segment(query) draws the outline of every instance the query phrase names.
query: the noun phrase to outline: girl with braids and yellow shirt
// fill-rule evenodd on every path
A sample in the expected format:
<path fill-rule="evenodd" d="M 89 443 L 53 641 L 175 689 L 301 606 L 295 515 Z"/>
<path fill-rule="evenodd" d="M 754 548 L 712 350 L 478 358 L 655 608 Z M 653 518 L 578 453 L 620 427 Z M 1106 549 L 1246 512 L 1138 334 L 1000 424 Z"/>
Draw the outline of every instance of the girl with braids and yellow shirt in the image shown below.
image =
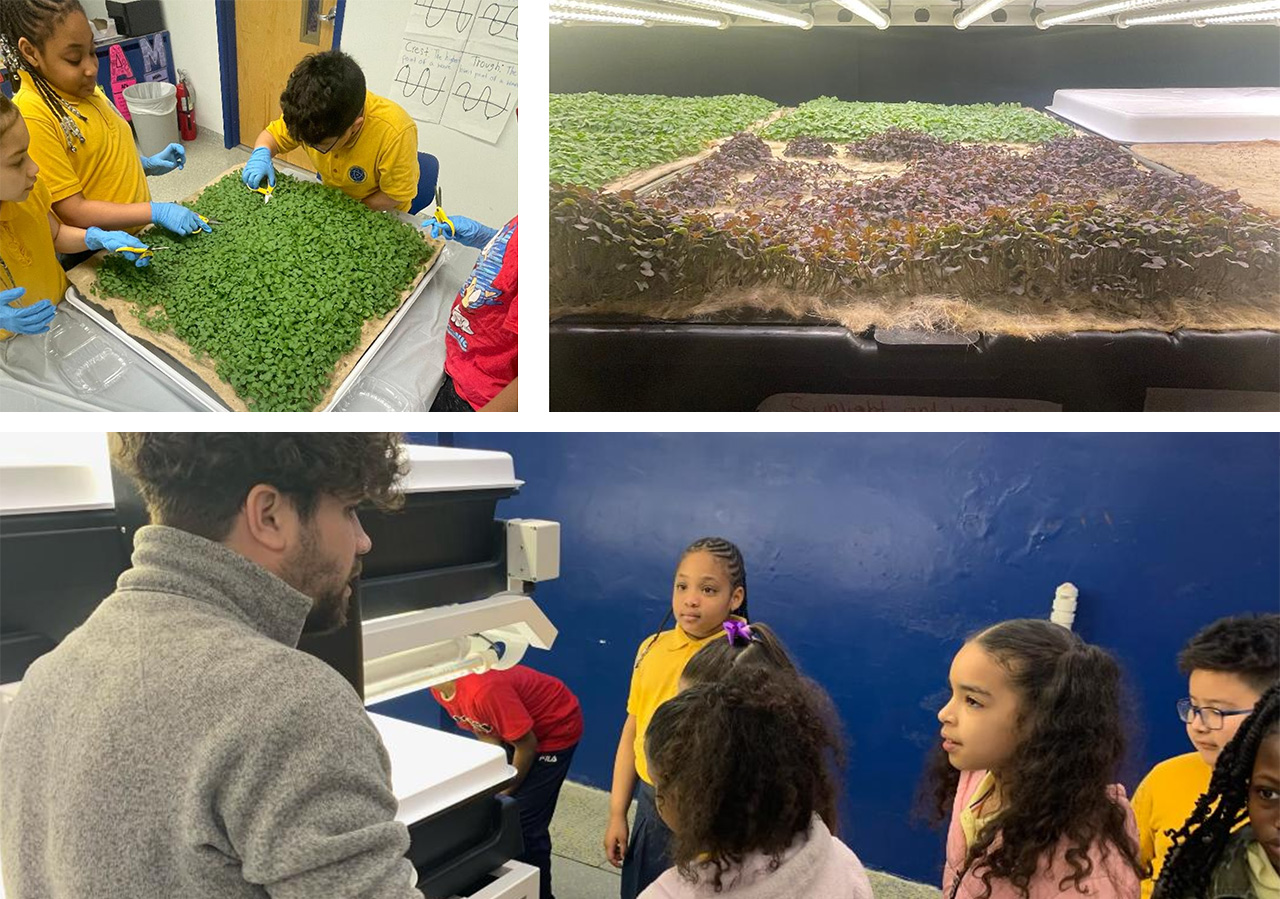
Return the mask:
<path fill-rule="evenodd" d="M 55 212 L 62 222 L 81 229 L 94 225 L 136 231 L 153 222 L 180 236 L 212 229 L 199 215 L 177 203 L 152 203 L 145 175 L 161 175 L 185 165 L 185 149 L 175 142 L 153 157 L 139 157 L 129 126 L 96 82 L 98 64 L 88 20 L 79 0 L 3 0 L 0 4 L 0 55 L 18 90 L 13 98 L 30 132 L 31 154 L 40 168 Z"/>
<path fill-rule="evenodd" d="M 1172 834 L 1172 844 L 1154 889 L 1154 899 L 1280 899 L 1280 685 L 1273 685 L 1264 693 L 1230 742 L 1223 749 L 1213 770 L 1209 786 L 1182 827 Z"/>
<path fill-rule="evenodd" d="M 621 899 L 634 899 L 673 864 L 667 849 L 673 835 L 657 813 L 652 779 L 647 764 L 644 739 L 650 721 L 660 705 L 678 695 L 680 675 L 690 658 L 712 640 L 725 638 L 724 623 L 731 618 L 745 622 L 747 614 L 745 565 L 740 550 L 733 544 L 715 536 L 694 541 L 683 551 L 674 579 L 671 606 L 657 632 L 642 643 L 636 655 L 627 705 L 627 716 L 616 753 L 610 801 L 610 818 L 603 844 L 610 863 L 622 869 Z M 638 806 L 633 829 L 629 830 L 626 815 L 634 792 Z M 662 630 L 673 617 L 677 625 L 670 630 Z"/>
<path fill-rule="evenodd" d="M 37 334 L 47 332 L 69 284 L 55 252 L 71 253 L 101 249 L 118 251 L 141 267 L 149 262 L 122 248 L 138 244 L 137 239 L 122 231 L 104 231 L 93 226 L 85 230 L 63 224 L 52 211 L 50 194 L 42 179 L 40 169 L 28 153 L 29 136 L 22 117 L 10 99 L 0 94 L 0 341 L 18 334 Z"/>

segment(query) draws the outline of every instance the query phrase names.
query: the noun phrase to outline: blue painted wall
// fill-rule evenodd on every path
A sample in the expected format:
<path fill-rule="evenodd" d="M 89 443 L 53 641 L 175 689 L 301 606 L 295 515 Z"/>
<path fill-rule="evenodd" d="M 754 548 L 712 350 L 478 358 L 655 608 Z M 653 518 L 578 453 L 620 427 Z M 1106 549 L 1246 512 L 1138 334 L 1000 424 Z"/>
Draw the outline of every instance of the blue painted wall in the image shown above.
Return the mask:
<path fill-rule="evenodd" d="M 562 578 L 537 588 L 540 602 L 561 631 L 553 652 L 533 654 L 532 664 L 565 680 L 582 700 L 588 728 L 571 777 L 607 789 L 636 645 L 658 625 L 669 602 L 671 579 L 680 549 L 694 537 L 714 533 L 737 541 L 746 556 L 752 616 L 778 626 L 804 669 L 832 692 L 852 741 L 845 799 L 848 841 L 868 865 L 932 883 L 940 876 L 941 835 L 910 824 L 908 814 L 925 751 L 935 743 L 949 660 L 969 631 L 999 619 L 1048 615 L 1055 586 L 1070 579 L 1082 592 L 1077 631 L 1118 654 L 1131 678 L 1138 703 L 1130 788 L 1153 761 L 1190 749 L 1172 707 L 1186 689 L 1174 666 L 1178 648 L 1197 628 L 1223 614 L 1277 609 L 1280 595 L 1280 449 L 1275 435 L 868 435 L 440 434 L 458 446 L 510 451 L 525 488 L 499 506 L 500 516 L 556 519 L 562 523 Z"/>

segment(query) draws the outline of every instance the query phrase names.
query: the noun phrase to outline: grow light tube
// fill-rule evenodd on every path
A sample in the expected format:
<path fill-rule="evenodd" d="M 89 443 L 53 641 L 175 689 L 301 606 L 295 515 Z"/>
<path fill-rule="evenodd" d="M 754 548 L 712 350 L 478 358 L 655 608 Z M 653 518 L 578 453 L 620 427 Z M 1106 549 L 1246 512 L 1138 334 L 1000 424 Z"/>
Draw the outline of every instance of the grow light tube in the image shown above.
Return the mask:
<path fill-rule="evenodd" d="M 836 3 L 858 16 L 874 25 L 879 30 L 888 29 L 890 22 L 889 17 L 867 0 L 835 0 Z M 1008 0 L 995 0 L 1000 3 L 1008 2 Z"/>
<path fill-rule="evenodd" d="M 550 16 L 559 17 L 561 10 L 619 16 L 630 18 L 639 18 L 647 22 L 656 22 L 718 28 L 727 27 L 727 21 L 721 18 L 675 13 L 640 7 L 610 3 L 588 2 L 581 0 L 551 0 Z"/>
<path fill-rule="evenodd" d="M 1055 25 L 1066 24 L 1088 19 L 1108 17 L 1112 15 L 1139 9 L 1170 5 L 1181 0 L 1107 0 L 1104 2 L 1091 4 L 1075 8 L 1066 12 L 1049 15 L 1041 14 L 1034 20 L 1037 27 L 1043 30 Z"/>
<path fill-rule="evenodd" d="M 582 22 L 600 24 L 607 24 L 641 26 L 645 25 L 645 20 L 638 18 L 614 15 L 594 14 L 576 12 L 564 10 L 550 10 L 550 16 L 551 24 L 564 24 L 568 22 Z"/>
<path fill-rule="evenodd" d="M 1211 17 L 1203 20 L 1208 24 L 1267 23 L 1274 22 L 1280 25 L 1280 12 L 1259 12 L 1255 13 Z"/>
<path fill-rule="evenodd" d="M 1010 2 L 1010 0 L 983 0 L 969 9 L 958 12 L 954 19 L 954 24 L 957 29 L 964 30 L 972 23 L 981 19 Z"/>
<path fill-rule="evenodd" d="M 1115 23 L 1121 28 L 1133 25 L 1160 24 L 1164 23 L 1189 22 L 1194 20 L 1238 14 L 1272 11 L 1280 12 L 1280 0 L 1245 0 L 1247 2 L 1219 3 L 1179 9 L 1171 12 L 1134 16 L 1120 16 Z"/>
<path fill-rule="evenodd" d="M 732 15 L 742 16 L 781 25 L 786 25 L 807 30 L 813 28 L 813 17 L 808 14 L 793 14 L 780 7 L 764 3 L 754 3 L 747 0 L 672 0 L 680 4 Z"/>

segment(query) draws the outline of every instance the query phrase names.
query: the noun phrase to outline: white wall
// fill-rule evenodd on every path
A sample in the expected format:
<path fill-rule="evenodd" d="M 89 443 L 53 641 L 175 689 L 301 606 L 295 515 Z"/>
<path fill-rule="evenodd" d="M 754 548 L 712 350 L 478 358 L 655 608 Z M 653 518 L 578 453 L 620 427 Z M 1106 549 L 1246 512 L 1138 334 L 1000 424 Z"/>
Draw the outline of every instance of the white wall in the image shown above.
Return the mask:
<path fill-rule="evenodd" d="M 206 129 L 222 136 L 224 131 L 215 6 L 213 0 L 161 0 L 166 25 L 170 33 L 175 69 L 185 70 L 196 94 L 196 121 L 199 129 Z"/>
<path fill-rule="evenodd" d="M 440 185 L 444 193 L 444 206 L 447 212 L 475 219 L 498 228 L 517 213 L 517 120 L 513 114 L 497 144 L 492 145 L 444 127 L 419 122 L 419 150 L 433 154 L 440 159 Z M 395 101 L 394 71 L 400 52 L 400 41 L 413 0 L 347 0 L 341 48 L 357 60 L 365 72 L 369 90 Z"/>

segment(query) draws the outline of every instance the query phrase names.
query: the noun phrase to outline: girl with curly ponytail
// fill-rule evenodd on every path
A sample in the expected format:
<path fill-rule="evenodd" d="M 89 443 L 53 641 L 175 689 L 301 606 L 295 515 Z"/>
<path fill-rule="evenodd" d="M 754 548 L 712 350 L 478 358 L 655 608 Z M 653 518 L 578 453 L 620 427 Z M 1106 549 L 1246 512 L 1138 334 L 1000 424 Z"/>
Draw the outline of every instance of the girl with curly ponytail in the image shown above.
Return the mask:
<path fill-rule="evenodd" d="M 1025 619 L 1002 622 L 975 635 L 957 652 L 950 671 L 950 701 L 938 712 L 942 738 L 933 766 L 935 817 L 940 821 L 950 814 L 943 882 L 944 896 L 952 899 L 1037 899 L 1067 895 L 1102 899 L 1138 897 L 1141 873 L 1134 817 L 1122 787 L 1114 781 L 1126 748 L 1121 719 L 1120 670 L 1112 656 L 1049 621 Z"/>

